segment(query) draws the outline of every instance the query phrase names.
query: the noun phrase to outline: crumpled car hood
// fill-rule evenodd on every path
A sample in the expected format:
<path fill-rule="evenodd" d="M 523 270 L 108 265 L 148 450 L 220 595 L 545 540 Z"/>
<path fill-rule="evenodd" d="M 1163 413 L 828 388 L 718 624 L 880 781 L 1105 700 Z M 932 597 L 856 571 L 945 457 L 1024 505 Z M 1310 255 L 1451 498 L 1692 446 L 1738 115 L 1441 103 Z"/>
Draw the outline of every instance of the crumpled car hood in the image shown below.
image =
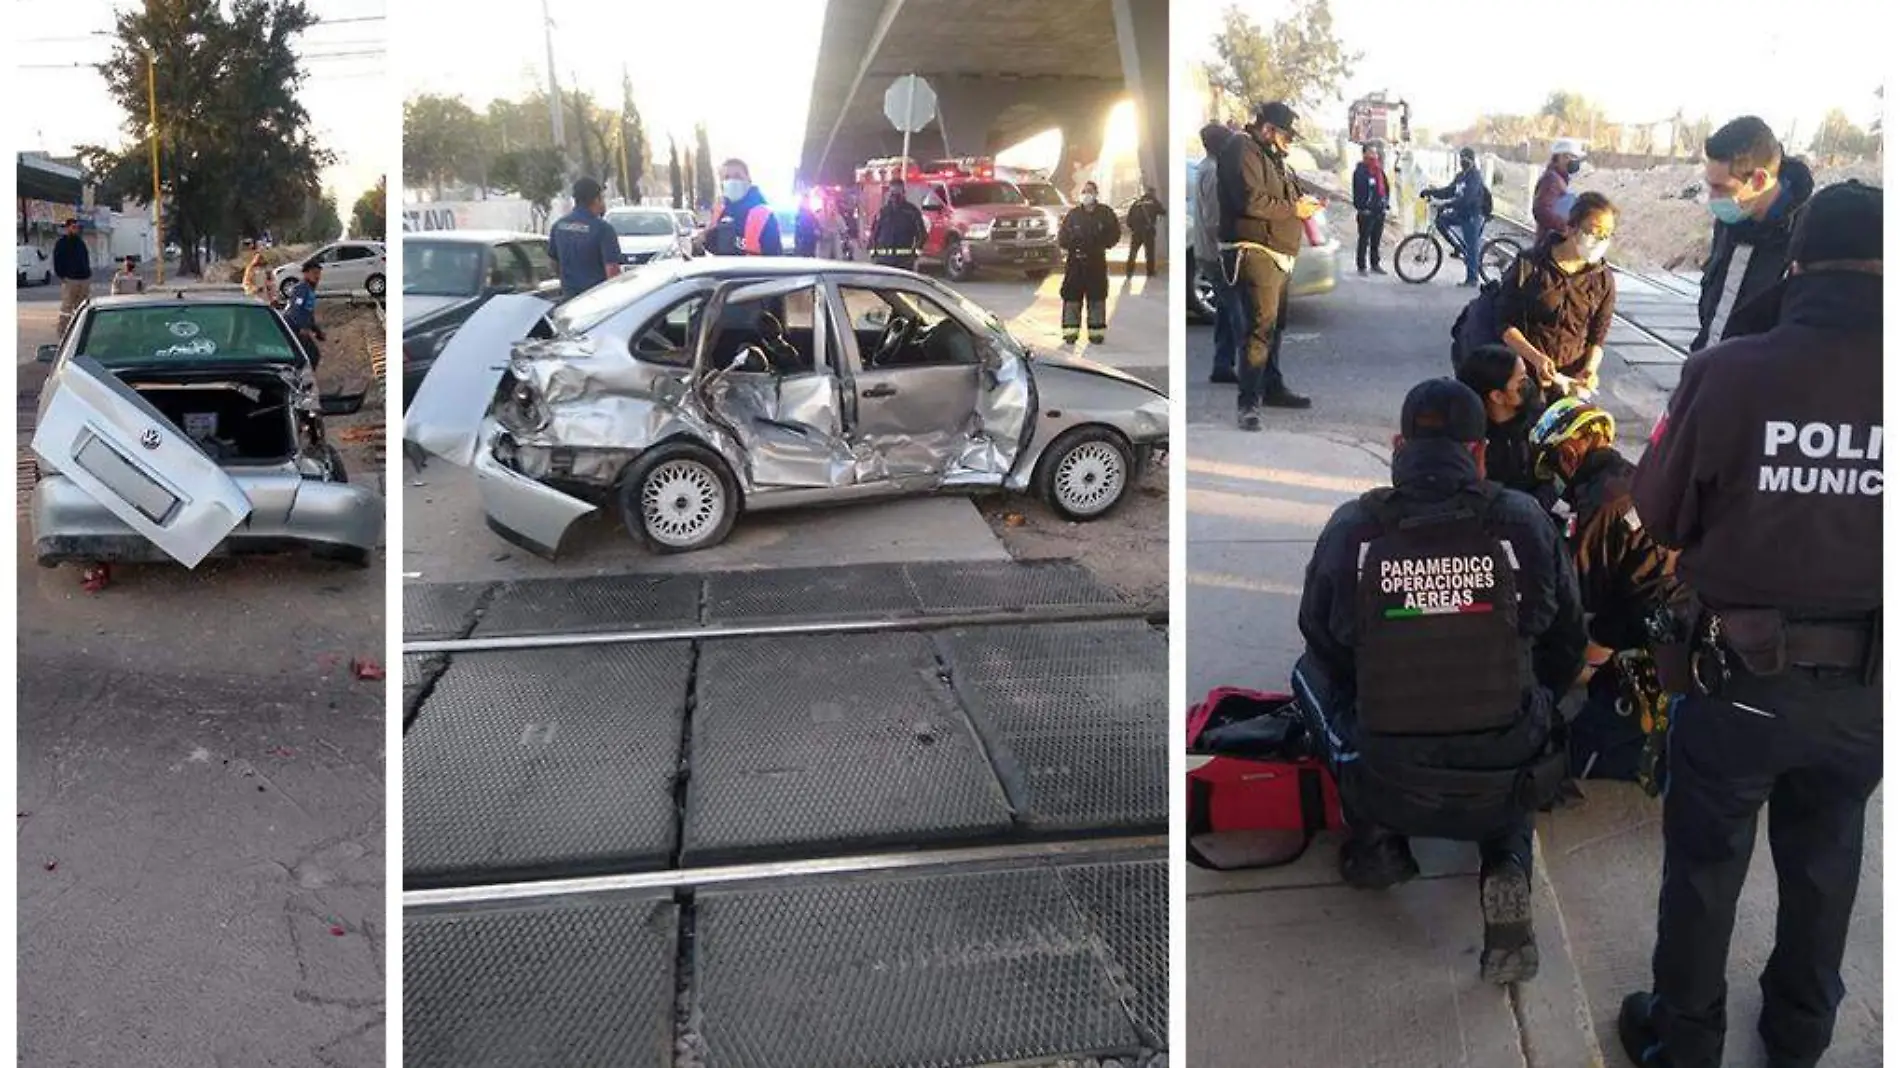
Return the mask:
<path fill-rule="evenodd" d="M 1158 396 L 1166 396 L 1164 391 L 1139 378 L 1112 366 L 1071 356 L 1046 355 L 1041 353 L 1035 353 L 1030 356 L 1032 373 L 1047 367 L 1108 378 L 1143 390 Z"/>

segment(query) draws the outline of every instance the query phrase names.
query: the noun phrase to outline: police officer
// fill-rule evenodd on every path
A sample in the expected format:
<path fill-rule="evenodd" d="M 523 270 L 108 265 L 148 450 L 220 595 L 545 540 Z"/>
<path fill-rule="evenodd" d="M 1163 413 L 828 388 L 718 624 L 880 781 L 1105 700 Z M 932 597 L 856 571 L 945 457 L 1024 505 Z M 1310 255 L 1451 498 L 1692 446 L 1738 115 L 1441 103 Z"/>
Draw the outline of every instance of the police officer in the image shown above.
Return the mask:
<path fill-rule="evenodd" d="M 322 357 L 317 342 L 328 339 L 316 320 L 318 300 L 317 291 L 320 284 L 322 263 L 313 258 L 302 265 L 302 280 L 292 289 L 284 315 L 285 321 L 302 343 L 310 359 L 313 373 Z"/>
<path fill-rule="evenodd" d="M 1217 170 L 1220 216 L 1219 233 L 1223 270 L 1243 310 L 1246 328 L 1237 402 L 1239 428 L 1250 431 L 1262 430 L 1260 405 L 1301 410 L 1310 407 L 1310 399 L 1287 389 L 1278 362 L 1287 304 L 1289 279 L 1304 239 L 1303 221 L 1320 211 L 1320 201 L 1300 195 L 1285 158 L 1296 132 L 1297 115 L 1286 103 L 1274 102 L 1261 105 L 1243 135 L 1230 138 L 1221 150 Z"/>
<path fill-rule="evenodd" d="M 1154 277 L 1156 265 L 1156 231 L 1159 219 L 1166 212 L 1152 187 L 1145 187 L 1143 192 L 1129 207 L 1126 218 L 1130 241 L 1126 263 L 1125 278 L 1132 279 L 1136 267 L 1138 254 L 1145 248 L 1147 277 Z"/>
<path fill-rule="evenodd" d="M 574 209 L 555 223 L 550 230 L 548 250 L 558 269 L 564 298 L 572 298 L 620 273 L 620 248 L 616 230 L 604 219 L 605 207 L 602 186 L 594 179 L 583 177 L 573 183 Z"/>
<path fill-rule="evenodd" d="M 1880 783 L 1882 731 L 1878 657 L 1881 604 L 1881 191 L 1847 182 L 1816 193 L 1795 224 L 1775 327 L 1692 354 L 1634 481 L 1635 503 L 1655 540 L 1680 552 L 1677 575 L 1687 592 L 1678 621 L 1687 651 L 1688 694 L 1672 716 L 1663 822 L 1664 863 L 1652 991 L 1629 995 L 1618 1020 L 1622 1046 L 1642 1068 L 1702 1068 L 1722 1064 L 1729 945 L 1762 805 L 1769 807 L 1769 837 L 1779 881 L 1776 944 L 1760 979 L 1764 999 L 1758 1026 L 1773 1066 L 1813 1066 L 1829 1045 L 1843 988 L 1840 965 L 1859 879 L 1867 800 Z"/>
<path fill-rule="evenodd" d="M 1086 302 L 1088 338 L 1092 344 L 1101 344 L 1105 338 L 1106 322 L 1105 305 L 1108 291 L 1107 254 L 1120 240 L 1121 228 L 1113 210 L 1099 203 L 1096 182 L 1084 183 L 1079 204 L 1066 214 L 1058 229 L 1058 244 L 1066 253 L 1063 281 L 1060 288 L 1063 343 L 1075 344 L 1082 325 L 1084 306 Z"/>
<path fill-rule="evenodd" d="M 1557 698 L 1577 677 L 1586 640 L 1574 573 L 1553 524 L 1532 498 L 1484 480 L 1486 414 L 1478 395 L 1456 381 L 1441 378 L 1415 386 L 1404 401 L 1392 467 L 1393 485 L 1341 506 L 1323 529 L 1309 565 L 1298 619 L 1307 648 L 1295 671 L 1295 688 L 1331 748 L 1351 836 L 1341 853 L 1342 875 L 1354 888 L 1381 889 L 1419 874 L 1405 836 L 1420 835 L 1478 842 L 1483 859 L 1479 900 L 1485 928 L 1481 975 L 1497 984 L 1528 980 L 1538 969 L 1531 915 L 1532 816 L 1538 806 L 1554 799 L 1564 779 L 1564 755 L 1557 744 Z"/>
<path fill-rule="evenodd" d="M 1614 417 L 1600 407 L 1565 397 L 1547 409 L 1528 435 L 1538 476 L 1556 480 L 1569 511 L 1568 542 L 1575 563 L 1589 637 L 1587 702 L 1570 725 L 1571 776 L 1637 780 L 1642 772 L 1645 743 L 1659 724 L 1644 725 L 1640 708 L 1632 704 L 1620 715 L 1617 702 L 1627 688 L 1646 689 L 1652 702 L 1659 698 L 1640 664 L 1617 654 L 1646 653 L 1649 643 L 1648 621 L 1666 599 L 1671 564 L 1668 554 L 1643 527 L 1630 495 L 1635 467 L 1616 450 Z"/>
<path fill-rule="evenodd" d="M 871 240 L 871 255 L 874 263 L 914 271 L 927 230 L 922 211 L 907 199 L 905 183 L 899 178 L 889 184 L 884 202 L 873 221 Z"/>

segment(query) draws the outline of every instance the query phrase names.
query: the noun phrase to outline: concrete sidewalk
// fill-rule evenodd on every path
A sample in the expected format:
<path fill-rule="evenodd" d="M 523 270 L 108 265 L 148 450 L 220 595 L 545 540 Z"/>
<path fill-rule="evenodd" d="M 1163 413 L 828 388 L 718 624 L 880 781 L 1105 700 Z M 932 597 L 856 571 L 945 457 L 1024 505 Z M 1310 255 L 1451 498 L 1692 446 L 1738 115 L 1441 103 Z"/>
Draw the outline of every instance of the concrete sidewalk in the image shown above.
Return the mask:
<path fill-rule="evenodd" d="M 1337 838 L 1325 836 L 1300 861 L 1283 869 L 1246 873 L 1188 872 L 1188 1064 L 1362 1065 L 1377 1068 L 1569 1068 L 1626 1063 L 1615 1039 L 1615 1015 L 1624 993 L 1648 987 L 1660 861 L 1660 804 L 1628 784 L 1590 782 L 1584 804 L 1540 819 L 1535 912 L 1543 967 L 1537 980 L 1507 991 L 1480 982 L 1477 963 L 1481 939 L 1474 848 L 1442 842 L 1416 843 L 1424 877 L 1388 893 L 1359 893 L 1342 886 L 1336 871 Z M 1305 570 L 1317 534 L 1337 504 L 1387 480 L 1388 449 L 1342 436 L 1282 431 L 1245 435 L 1226 423 L 1196 422 L 1188 436 L 1188 699 L 1224 684 L 1283 692 L 1302 644 L 1295 618 Z M 1881 877 L 1879 797 L 1870 814 L 1864 880 L 1844 974 L 1848 990 L 1828 1068 L 1871 1068 L 1881 1062 Z M 1754 981 L 1773 941 L 1774 876 L 1763 840 L 1745 891 L 1732 951 L 1729 1065 L 1758 1067 L 1764 1059 L 1754 1029 L 1760 998 Z"/>

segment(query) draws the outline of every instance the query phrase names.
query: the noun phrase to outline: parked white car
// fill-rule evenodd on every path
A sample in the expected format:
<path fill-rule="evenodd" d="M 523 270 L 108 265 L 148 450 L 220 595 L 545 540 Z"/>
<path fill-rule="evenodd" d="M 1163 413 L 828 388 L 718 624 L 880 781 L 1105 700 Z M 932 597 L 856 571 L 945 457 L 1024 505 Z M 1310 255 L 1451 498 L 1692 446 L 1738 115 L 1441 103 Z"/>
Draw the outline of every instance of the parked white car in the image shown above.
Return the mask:
<path fill-rule="evenodd" d="M 54 278 L 52 260 L 43 249 L 35 246 L 22 245 L 17 247 L 16 261 L 17 265 L 17 285 L 23 286 L 51 284 Z"/>
<path fill-rule="evenodd" d="M 344 241 L 321 248 L 308 259 L 322 263 L 323 273 L 317 289 L 320 294 L 365 292 L 380 299 L 386 291 L 386 246 L 380 242 Z M 276 267 L 271 274 L 273 287 L 286 298 L 302 276 L 303 260 Z"/>
<path fill-rule="evenodd" d="M 671 209 L 627 206 L 610 208 L 604 218 L 616 232 L 623 266 L 642 265 L 654 259 L 685 258 L 692 254 L 690 235 L 681 235 L 679 221 Z"/>

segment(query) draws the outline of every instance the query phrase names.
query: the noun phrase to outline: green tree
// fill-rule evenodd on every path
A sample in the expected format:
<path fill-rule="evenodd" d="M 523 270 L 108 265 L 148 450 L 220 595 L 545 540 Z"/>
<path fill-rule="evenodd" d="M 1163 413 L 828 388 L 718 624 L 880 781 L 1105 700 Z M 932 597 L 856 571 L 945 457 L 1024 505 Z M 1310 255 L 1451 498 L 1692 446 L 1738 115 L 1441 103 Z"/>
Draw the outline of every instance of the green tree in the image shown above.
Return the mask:
<path fill-rule="evenodd" d="M 693 206 L 697 209 L 710 209 L 720 189 L 713 167 L 706 126 L 702 121 L 695 126 L 696 149 L 693 169 L 695 194 Z"/>
<path fill-rule="evenodd" d="M 1849 120 L 1843 111 L 1837 108 L 1827 112 L 1810 145 L 1811 154 L 1824 159 L 1849 159 L 1872 155 L 1874 148 L 1874 138 Z"/>
<path fill-rule="evenodd" d="M 671 206 L 675 209 L 685 208 L 685 202 L 680 157 L 676 142 L 669 136 L 669 153 L 668 176 L 671 195 Z"/>
<path fill-rule="evenodd" d="M 424 94 L 404 103 L 403 172 L 405 181 L 418 186 L 428 185 L 439 199 L 444 183 L 459 181 L 480 183 L 485 169 L 485 130 L 482 118 L 461 99 Z"/>
<path fill-rule="evenodd" d="M 336 196 L 333 190 L 326 190 L 320 195 L 309 199 L 299 218 L 282 230 L 284 241 L 291 243 L 320 243 L 334 240 L 342 235 L 343 227 L 337 208 Z"/>
<path fill-rule="evenodd" d="M 514 151 L 498 156 L 491 165 L 490 176 L 496 187 L 527 199 L 535 209 L 543 213 L 550 211 L 553 200 L 563 192 L 565 163 L 559 151 L 548 146 Z"/>
<path fill-rule="evenodd" d="M 361 194 L 353 206 L 350 233 L 360 238 L 386 242 L 388 233 L 387 214 L 387 179 L 379 178 L 375 186 Z"/>
<path fill-rule="evenodd" d="M 108 93 L 122 111 L 125 143 L 118 147 L 87 145 L 79 152 L 85 165 L 110 187 L 129 191 L 137 202 L 150 205 L 152 182 L 147 92 L 148 55 L 154 62 L 161 191 L 168 205 L 168 234 L 184 249 L 183 273 L 200 272 L 197 245 L 205 237 L 220 254 L 235 254 L 239 237 L 297 224 L 310 200 L 321 195 L 317 174 L 334 159 L 315 140 L 299 93 L 306 75 L 295 49 L 296 41 L 317 19 L 299 0 L 148 0 L 115 15 L 113 54 L 98 67 Z"/>
<path fill-rule="evenodd" d="M 1212 39 L 1216 60 L 1205 65 L 1205 72 L 1223 118 L 1246 118 L 1255 104 L 1281 99 L 1303 114 L 1337 93 L 1364 54 L 1347 51 L 1336 34 L 1328 0 L 1297 0 L 1291 13 L 1264 29 L 1235 4 L 1224 11 L 1222 31 Z"/>
<path fill-rule="evenodd" d="M 649 150 L 642 117 L 634 100 L 630 78 L 623 69 L 622 100 L 618 132 L 621 160 L 619 167 L 622 192 L 630 201 L 637 202 L 642 198 L 642 182 L 645 177 Z"/>

